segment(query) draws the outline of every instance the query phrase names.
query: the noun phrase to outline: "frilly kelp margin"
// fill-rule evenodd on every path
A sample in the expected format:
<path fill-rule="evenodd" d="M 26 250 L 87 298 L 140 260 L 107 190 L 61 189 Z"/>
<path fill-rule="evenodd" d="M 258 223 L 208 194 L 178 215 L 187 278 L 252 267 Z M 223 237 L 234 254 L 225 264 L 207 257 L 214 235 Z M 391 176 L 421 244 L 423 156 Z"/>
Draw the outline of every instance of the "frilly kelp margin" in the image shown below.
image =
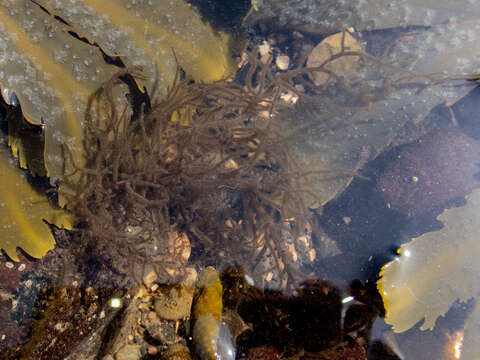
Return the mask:
<path fill-rule="evenodd" d="M 2 32 L 0 42 L 4 55 L 1 60 L 0 84 L 2 101 L 13 106 L 13 101 L 20 106 L 23 115 L 31 125 L 42 126 L 44 141 L 44 157 L 41 164 L 30 162 L 32 149 L 26 148 L 16 132 L 10 130 L 9 141 L 13 154 L 19 157 L 20 165 L 35 173 L 46 173 L 52 185 L 63 180 L 64 166 L 62 152 L 62 142 L 69 142 L 72 150 L 80 163 L 83 128 L 81 124 L 89 96 L 120 69 L 129 66 L 143 66 L 146 81 L 133 84 L 137 92 L 131 96 L 143 97 L 155 86 L 149 80 L 159 80 L 165 84 L 171 83 L 175 74 L 176 62 L 171 50 L 175 50 L 181 64 L 196 80 L 207 81 L 218 80 L 234 71 L 233 61 L 227 45 L 229 36 L 222 33 L 215 33 L 209 25 L 203 22 L 193 8 L 182 0 L 137 2 L 123 1 L 79 1 L 5 0 L 0 3 L 0 28 Z M 156 91 L 164 95 L 166 88 L 160 88 Z M 64 206 L 63 200 L 59 197 L 59 205 Z"/>
<path fill-rule="evenodd" d="M 385 265 L 380 274 L 381 278 L 378 283 L 378 289 L 383 298 L 386 309 L 386 322 L 392 325 L 394 331 L 399 332 L 405 331 L 424 319 L 420 329 L 425 330 L 433 328 L 438 317 L 444 315 L 457 299 L 464 302 L 473 298 L 477 300 L 480 293 L 478 282 L 480 245 L 478 238 L 480 227 L 478 212 L 480 205 L 480 191 L 476 190 L 467 197 L 467 205 L 447 210 L 437 218 L 445 225 L 442 229 L 434 232 L 427 233 L 402 246 L 398 251 L 399 257 L 395 260 Z M 479 318 L 477 305 L 476 309 L 470 316 L 465 329 L 465 338 L 462 359 L 474 359 L 480 351 L 480 345 L 477 334 L 474 330 L 478 328 Z"/>
<path fill-rule="evenodd" d="M 71 229 L 73 221 L 69 215 L 57 207 L 39 192 L 32 188 L 27 178 L 26 173 L 18 168 L 16 162 L 10 159 L 10 154 L 4 143 L 0 141 L 0 180 L 2 185 L 0 189 L 0 197 L 3 201 L 0 207 L 0 215 L 5 225 L 0 227 L 1 242 L 0 247 L 12 260 L 19 261 L 16 248 L 20 247 L 34 258 L 41 258 L 54 247 L 55 241 L 50 229 L 45 221 L 60 228 Z"/>
<path fill-rule="evenodd" d="M 210 81 L 230 74 L 234 67 L 227 44 L 229 36 L 214 32 L 210 26 L 202 21 L 195 11 L 182 0 L 166 2 L 159 1 L 137 2 L 132 9 L 127 1 L 97 3 L 85 1 L 67 2 L 61 1 L 6 0 L 0 3 L 0 20 L 2 53 L 0 79 L 0 113 L 6 112 L 6 118 L 0 122 L 3 131 L 8 128 L 8 145 L 22 168 L 26 169 L 34 176 L 48 176 L 51 186 L 64 186 L 63 177 L 65 172 L 72 173 L 65 166 L 61 143 L 67 143 L 77 162 L 83 166 L 82 139 L 84 129 L 82 123 L 88 98 L 108 79 L 126 66 L 143 66 L 146 80 L 159 80 L 163 83 L 172 83 L 176 65 L 173 48 L 179 56 L 179 61 L 197 80 Z M 0 198 L 2 214 L 0 248 L 4 249 L 12 259 L 17 259 L 16 248 L 20 247 L 35 257 L 41 257 L 55 245 L 53 237 L 43 220 L 51 221 L 52 216 L 58 209 L 49 204 L 43 195 L 29 188 L 22 172 L 14 170 L 14 161 L 2 152 L 2 180 L 3 192 Z M 138 101 L 140 97 L 145 100 L 154 83 L 131 83 L 129 95 Z M 61 195 L 57 200 L 60 208 L 66 205 Z M 52 224 L 62 228 L 65 224 L 59 221 Z M 157 88 L 157 92 L 164 94 L 166 88 Z M 61 193 L 76 190 L 63 188 Z M 73 186 L 77 183 L 70 179 Z"/>

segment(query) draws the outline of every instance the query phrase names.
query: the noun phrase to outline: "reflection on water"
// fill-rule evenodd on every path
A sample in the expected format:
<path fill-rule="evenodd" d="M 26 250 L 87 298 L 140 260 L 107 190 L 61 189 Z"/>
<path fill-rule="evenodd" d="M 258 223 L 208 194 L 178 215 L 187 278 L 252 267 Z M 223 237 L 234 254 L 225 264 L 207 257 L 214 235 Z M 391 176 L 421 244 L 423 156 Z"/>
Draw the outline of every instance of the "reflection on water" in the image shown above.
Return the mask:
<path fill-rule="evenodd" d="M 433 5 L 419 0 L 398 0 L 386 7 L 382 2 L 253 1 L 249 14 L 231 14 L 236 34 L 217 34 L 189 7 L 173 8 L 129 0 L 98 6 L 86 0 L 65 6 L 53 1 L 26 2 L 22 8 L 6 0 L 0 9 L 0 22 L 6 30 L 5 46 L 9 59 L 2 74 L 2 140 L 32 174 L 51 173 L 60 185 L 17 171 L 2 178 L 0 246 L 6 252 L 0 264 L 0 355 L 7 359 L 309 359 L 473 359 L 479 346 L 475 335 L 478 324 L 476 253 L 478 166 L 478 90 L 474 81 L 478 67 L 479 6 L 470 2 L 452 8 L 448 1 Z M 68 117 L 60 105 L 77 103 L 68 93 L 87 84 L 91 98 L 83 97 Z M 72 231 L 63 230 L 57 202 L 76 220 Z M 18 185 L 36 190 L 45 207 L 13 190 Z M 32 12 L 48 18 L 44 25 L 34 22 L 42 35 L 27 30 Z M 51 53 L 35 51 L 60 29 L 70 28 L 45 46 Z M 232 63 L 235 58 L 239 69 L 227 80 Z M 13 167 L 7 153 L 2 173 Z M 45 225 L 46 211 L 59 214 Z M 52 235 L 56 242 L 55 248 L 42 257 L 49 248 Z M 132 68 L 139 60 L 147 69 Z M 14 104 L 8 94 L 20 94 Z M 21 235 L 12 238 L 12 225 Z M 47 124 L 31 122 L 45 117 Z M 35 90 L 48 99 L 36 98 Z"/>

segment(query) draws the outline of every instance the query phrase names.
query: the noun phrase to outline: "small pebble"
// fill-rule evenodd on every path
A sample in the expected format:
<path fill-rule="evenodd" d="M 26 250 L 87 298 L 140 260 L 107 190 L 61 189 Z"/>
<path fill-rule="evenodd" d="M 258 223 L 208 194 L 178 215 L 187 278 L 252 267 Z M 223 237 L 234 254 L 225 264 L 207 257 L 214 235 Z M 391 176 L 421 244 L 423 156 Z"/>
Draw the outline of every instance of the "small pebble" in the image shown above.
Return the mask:
<path fill-rule="evenodd" d="M 23 262 L 18 268 L 18 272 L 19 270 L 20 272 L 25 270 L 26 266 Z"/>
<path fill-rule="evenodd" d="M 156 318 L 157 316 L 155 312 L 154 311 L 150 311 L 148 314 L 148 319 L 152 320 Z"/>
<path fill-rule="evenodd" d="M 158 349 L 157 348 L 153 346 L 149 346 L 148 350 L 148 354 L 151 355 L 156 355 L 158 353 Z"/>
<path fill-rule="evenodd" d="M 145 312 L 149 311 L 149 306 L 145 303 L 141 303 L 141 305 L 140 303 L 138 307 L 139 309 L 140 310 Z"/>
<path fill-rule="evenodd" d="M 277 66 L 279 70 L 287 70 L 289 67 L 290 60 L 288 56 L 285 55 L 281 55 L 276 57 L 276 66 Z"/>
<path fill-rule="evenodd" d="M 160 318 L 171 320 L 178 320 L 189 316 L 193 298 L 193 288 L 185 286 L 181 286 L 177 287 L 173 287 L 169 289 L 157 299 L 155 300 L 154 305 L 155 311 Z"/>
<path fill-rule="evenodd" d="M 137 360 L 141 358 L 141 353 L 137 345 L 124 345 L 115 355 L 115 359 L 118 360 Z"/>
<path fill-rule="evenodd" d="M 145 269 L 143 279 L 142 279 L 147 288 L 151 288 L 153 285 L 153 284 L 157 279 L 157 275 L 152 266 L 151 265 L 147 265 Z"/>
<path fill-rule="evenodd" d="M 177 359 L 188 360 L 192 360 L 192 357 L 189 350 L 186 346 L 179 343 L 177 343 L 170 346 L 163 352 L 162 357 L 164 359 L 174 360 Z M 217 356 L 214 357 L 217 358 Z"/>

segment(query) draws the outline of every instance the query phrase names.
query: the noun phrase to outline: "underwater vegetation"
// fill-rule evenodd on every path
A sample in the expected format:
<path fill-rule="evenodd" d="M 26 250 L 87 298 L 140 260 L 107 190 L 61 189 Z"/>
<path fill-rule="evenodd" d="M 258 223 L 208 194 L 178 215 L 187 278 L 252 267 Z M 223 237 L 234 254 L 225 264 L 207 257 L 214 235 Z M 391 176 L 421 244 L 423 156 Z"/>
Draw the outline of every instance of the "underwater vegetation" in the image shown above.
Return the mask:
<path fill-rule="evenodd" d="M 202 263 L 250 263 L 251 271 L 260 277 L 273 271 L 282 287 L 303 277 L 282 239 L 289 236 L 295 250 L 297 238 L 305 235 L 308 207 L 321 205 L 354 176 L 358 160 L 353 159 L 349 168 L 333 173 L 325 166 L 308 164 L 308 173 L 298 166 L 289 148 L 290 140 L 306 129 L 324 131 L 334 125 L 336 110 L 346 99 L 335 99 L 335 94 L 328 94 L 320 103 L 325 108 L 308 110 L 309 114 L 317 114 L 315 125 L 298 123 L 281 125 L 273 120 L 283 107 L 281 97 L 285 91 L 302 96 L 300 102 L 319 103 L 313 94 L 324 92 L 329 84 L 315 88 L 304 75 L 315 72 L 327 73 L 344 89 L 346 85 L 325 66 L 339 57 L 354 57 L 363 63 L 382 68 L 390 75 L 391 69 L 362 51 L 351 51 L 340 44 L 338 52 L 311 69 L 300 67 L 274 77 L 268 64 L 260 63 L 253 52 L 243 86 L 221 81 L 209 84 L 193 81 L 188 72 L 186 80 L 179 80 L 177 73 L 166 94 L 162 96 L 161 85 L 150 86 L 149 97 L 134 84 L 155 82 L 133 68 L 120 72 L 85 101 L 85 105 L 68 116 L 78 116 L 83 108 L 86 115 L 81 121 L 71 120 L 83 129 L 67 136 L 59 136 L 60 127 L 45 120 L 45 166 L 51 182 L 61 178 L 58 195 L 60 204 L 65 204 L 77 219 L 82 239 L 75 242 L 81 248 L 95 249 L 122 272 L 126 271 L 138 280 L 143 277 L 143 269 L 134 269 L 134 265 L 151 263 L 160 281 L 171 281 L 188 260 L 178 256 L 184 251 L 184 245 L 194 248 L 193 259 L 201 253 Z M 25 2 L 27 8 L 61 28 L 76 29 L 66 21 L 62 22 L 52 16 L 54 7 Z M 80 41 L 72 36 L 52 43 L 54 47 L 63 42 L 87 49 L 87 54 L 100 52 L 103 60 L 88 59 L 110 69 L 103 74 L 110 74 L 114 71 L 107 66 L 96 43 Z M 28 97 L 22 96 L 23 87 L 7 82 L 5 90 L 15 89 L 23 112 L 29 117 Z M 309 182 L 323 183 L 330 174 L 333 179 L 345 179 L 340 186 L 309 189 Z M 370 101 L 387 96 L 385 85 L 381 84 L 372 91 Z M 302 83 L 314 92 L 309 96 L 294 87 Z M 52 151 L 48 140 L 52 131 L 59 150 Z M 13 146 L 13 151 L 21 154 L 26 152 Z M 341 44 L 348 36 L 337 36 Z M 13 11 L 21 20 L 24 13 Z M 401 77 L 396 79 L 396 84 L 403 84 Z M 9 126 L 9 134 L 13 139 L 13 129 Z M 185 237 L 190 244 L 180 244 Z M 48 69 L 49 57 L 43 65 Z M 22 47 L 22 56 L 29 55 Z M 70 76 L 65 69 L 62 74 Z"/>
<path fill-rule="evenodd" d="M 257 286 L 298 292 L 291 300 L 276 292 L 272 313 L 286 305 L 291 318 L 278 318 L 279 323 L 294 326 L 297 336 L 282 328 L 275 333 L 301 342 L 308 352 L 318 352 L 342 340 L 340 294 L 322 280 L 306 281 L 321 257 L 320 248 L 310 216 L 347 187 L 363 165 L 383 151 L 405 124 L 422 118 L 434 104 L 458 97 L 457 88 L 444 86 L 450 79 L 465 81 L 465 76 L 430 74 L 424 58 L 406 50 L 410 44 L 423 55 L 432 50 L 421 41 L 447 32 L 448 26 L 403 34 L 391 53 L 376 57 L 366 50 L 360 34 L 340 28 L 314 50 L 322 54 L 314 61 L 306 56 L 294 58 L 291 65 L 274 71 L 274 54 L 261 54 L 253 44 L 245 51 L 241 70 L 234 81 L 228 36 L 216 34 L 184 2 L 80 1 L 23 1 L 16 3 L 6 0 L 0 3 L 0 22 L 6 35 L 0 41 L 9 56 L 1 59 L 2 106 L 8 112 L 8 144 L 21 165 L 33 174 L 48 175 L 52 187 L 48 193 L 66 212 L 50 204 L 44 194 L 34 193 L 6 149 L 0 163 L 5 187 L 0 196 L 4 206 L 0 247 L 15 261 L 18 246 L 34 257 L 41 257 L 55 245 L 46 223 L 74 230 L 61 232 L 68 240 L 68 248 L 79 264 L 95 273 L 92 260 L 106 265 L 121 278 L 111 282 L 117 287 L 131 281 L 149 283 L 175 283 L 185 275 L 186 265 L 222 267 L 241 264 Z M 202 326 L 220 342 L 212 344 L 201 336 L 193 335 L 200 354 L 208 358 L 236 340 L 221 323 L 222 306 L 213 301 L 205 314 L 195 314 L 197 328 Z M 474 43 L 474 28 L 462 27 L 466 39 L 458 53 Z M 203 289 L 218 297 L 222 290 L 217 278 Z M 403 311 L 386 299 L 389 322 Z M 258 347 L 276 356 L 269 339 Z M 452 70 L 439 61 L 432 70 Z M 325 304 L 333 306 L 318 312 L 313 320 L 310 315 Z M 309 337 L 311 332 L 330 334 L 322 338 Z M 21 236 L 12 238 L 12 226 Z M 434 53 L 442 53 L 443 42 Z"/>
<path fill-rule="evenodd" d="M 397 258 L 383 267 L 378 284 L 379 291 L 383 298 L 386 310 L 386 322 L 392 325 L 395 332 L 402 332 L 407 330 L 423 320 L 420 329 L 425 330 L 433 328 L 438 317 L 444 315 L 456 300 L 463 302 L 473 298 L 478 299 L 479 292 L 478 285 L 478 261 L 479 245 L 478 241 L 479 221 L 478 215 L 480 192 L 475 189 L 467 198 L 466 206 L 445 210 L 438 218 L 445 226 L 440 230 L 427 233 L 402 246 L 399 250 Z M 479 319 L 478 302 L 465 327 L 461 359 L 476 359 L 480 349 L 477 333 Z"/>
<path fill-rule="evenodd" d="M 27 174 L 18 168 L 16 162 L 12 160 L 6 144 L 0 144 L 0 180 L 1 184 L 0 195 L 5 203 L 0 208 L 0 215 L 2 219 L 2 225 L 0 231 L 2 248 L 11 259 L 15 261 L 19 260 L 16 250 L 18 246 L 32 256 L 38 258 L 43 256 L 54 247 L 55 241 L 50 229 L 43 220 L 62 228 L 71 229 L 73 225 L 73 221 L 71 217 L 53 204 L 44 196 L 31 187 L 27 179 Z M 11 184 L 10 188 L 5 184 Z"/>
<path fill-rule="evenodd" d="M 107 8 L 101 6 L 91 7 L 85 2 L 78 1 L 73 4 L 60 1 L 4 1 L 0 2 L 0 25 L 3 35 L 0 40 L 5 55 L 1 59 L 1 74 L 2 108 L 6 109 L 7 115 L 5 121 L 8 128 L 8 143 L 14 156 L 19 158 L 21 168 L 27 168 L 32 175 L 49 176 L 50 183 L 64 189 L 66 182 L 59 181 L 72 170 L 65 168 L 62 144 L 67 143 L 78 164 L 82 164 L 85 159 L 82 153 L 83 119 L 89 97 L 106 81 L 127 64 L 143 66 L 144 82 L 134 83 L 128 80 L 132 95 L 140 103 L 145 100 L 146 92 L 155 88 L 157 96 L 166 91 L 166 84 L 172 82 L 177 65 L 172 49 L 181 56 L 178 61 L 198 80 L 208 80 L 217 79 L 232 72 L 232 62 L 226 46 L 228 37 L 219 33 L 214 34 L 212 29 L 201 21 L 197 14 L 182 1 L 153 4 L 138 4 L 136 13 L 127 11 L 128 2 L 117 2 Z M 41 241 L 40 236 L 8 245 L 9 255 L 16 259 L 13 248 L 19 246 L 25 249 L 40 248 L 42 254 L 52 247 L 52 239 Z M 29 209 L 29 216 L 39 218 L 39 225 L 34 228 L 41 235 L 49 230 L 41 221 L 46 208 Z M 20 193 L 12 193 L 11 197 L 2 199 L 8 213 L 21 204 Z M 121 14 L 122 24 L 111 24 L 117 17 L 104 18 L 102 11 Z M 4 177 L 5 184 L 15 184 L 17 177 Z M 58 199 L 59 206 L 66 206 L 61 194 Z M 82 21 L 73 22 L 75 14 L 79 14 Z M 87 26 L 84 33 L 81 27 L 95 22 L 95 27 Z M 162 12 L 175 17 L 156 16 Z M 32 251 L 32 256 L 40 256 L 40 251 Z M 176 25 L 183 27 L 181 33 L 175 30 Z M 34 234 L 26 229 L 22 233 Z M 193 41 L 180 40 L 185 37 Z M 143 27 L 137 27 L 140 20 Z"/>
<path fill-rule="evenodd" d="M 210 81 L 233 73 L 231 58 L 226 45 L 228 37 L 220 33 L 214 34 L 212 29 L 201 21 L 197 14 L 182 1 L 137 4 L 135 12 L 128 11 L 129 1 L 103 3 L 78 1 L 73 4 L 67 1 L 35 1 L 27 0 L 15 1 L 5 0 L 0 3 L 0 25 L 2 29 L 1 47 L 6 51 L 1 60 L 2 72 L 0 78 L 3 99 L 9 105 L 14 94 L 28 122 L 38 125 L 44 123 L 44 171 L 48 175 L 52 184 L 62 179 L 65 172 L 63 160 L 62 143 L 68 142 L 78 161 L 82 160 L 82 121 L 89 96 L 120 69 L 126 66 L 141 66 L 148 82 L 131 83 L 133 97 L 140 98 L 156 87 L 158 95 L 165 94 L 167 84 L 172 83 L 177 64 L 173 55 L 172 48 L 179 56 L 181 65 L 198 80 Z M 32 167 L 24 159 L 27 150 L 21 147 L 21 143 L 12 139 L 15 134 L 11 131 L 9 142 L 14 154 L 19 154 L 22 167 Z M 61 196 L 58 204 L 65 206 Z"/>
<path fill-rule="evenodd" d="M 123 272 L 135 264 L 152 263 L 159 280 L 169 279 L 190 257 L 184 246 L 191 246 L 193 262 L 201 258 L 203 263 L 247 262 L 259 278 L 273 271 L 278 282 L 283 286 L 304 276 L 295 262 L 298 238 L 305 236 L 309 207 L 321 207 L 348 185 L 361 165 L 384 148 L 393 134 L 403 123 L 391 117 L 403 103 L 396 100 L 402 92 L 412 95 L 412 88 L 426 91 L 449 78 L 443 74 L 418 76 L 399 62 L 372 56 L 345 31 L 334 36 L 328 46 L 335 49 L 327 57 L 314 63 L 301 59 L 287 71 L 274 75 L 270 68 L 272 59 L 263 62 L 251 48 L 243 86 L 222 80 L 208 84 L 200 82 L 228 76 L 232 68 L 224 37 L 218 37 L 183 5 L 174 12 L 176 20 L 160 15 L 172 13 L 167 4 L 158 4 L 158 8 L 142 3 L 135 13 L 127 11 L 129 1 L 98 5 L 87 0 L 68 7 L 63 2 L 23 0 L 21 9 L 5 1 L 1 20 L 11 37 L 4 38 L 5 46 L 29 68 L 29 73 L 19 76 L 14 60 L 6 60 L 2 89 L 7 105 L 12 107 L 13 91 L 26 119 L 40 127 L 44 113 L 44 165 L 52 183 L 59 183 L 58 201 L 75 215 L 82 234 L 79 247 L 96 249 Z M 10 125 L 9 138 L 13 152 L 25 163 L 23 146 Z M 357 63 L 347 75 L 329 66 L 347 59 Z M 282 98 L 286 93 L 299 99 L 296 105 L 286 104 Z M 131 274 L 138 279 L 143 278 L 143 270 L 136 268 Z M 177 36 L 176 26 L 183 25 L 190 30 Z M 44 98 L 32 97 L 31 89 L 49 89 L 37 93 Z M 178 65 L 186 72 L 187 78 L 179 79 Z M 146 30 L 138 33 L 140 18 Z M 312 83 L 322 73 L 325 81 Z M 287 237 L 291 239 L 288 249 L 284 244 Z M 185 239 L 179 247 L 174 239 Z M 101 14 L 113 14 L 107 20 Z M 95 64 L 96 72 L 87 71 Z"/>
<path fill-rule="evenodd" d="M 188 260 L 193 264 L 222 266 L 240 264 L 261 284 L 267 276 L 273 278 L 279 288 L 292 289 L 308 275 L 297 255 L 309 224 L 310 208 L 319 207 L 350 182 L 357 170 L 366 160 L 361 153 L 349 158 L 350 168 L 327 168 L 321 160 L 315 163 L 308 157 L 310 142 L 299 145 L 306 136 L 318 135 L 351 126 L 357 129 L 364 125 L 379 127 L 372 119 L 345 124 L 354 107 L 364 108 L 387 100 L 392 93 L 416 86 L 423 89 L 451 79 L 448 75 L 440 74 L 416 76 L 413 72 L 345 45 L 350 36 L 346 31 L 336 37 L 339 50 L 316 66 L 305 67 L 302 60 L 297 67 L 281 73 L 273 73 L 270 59 L 264 62 L 255 48 L 249 50 L 247 71 L 240 84 L 221 80 L 211 83 L 196 82 L 188 74 L 182 79 L 180 68 L 166 95 L 158 98 L 152 92 L 151 101 L 136 106 L 131 96 L 120 96 L 131 91 L 123 79 L 127 74 L 140 81 L 144 76 L 133 67 L 114 76 L 89 99 L 84 122 L 84 163 L 78 162 L 69 145 L 65 143 L 66 168 L 73 170 L 64 177 L 65 189 L 78 188 L 79 192 L 60 191 L 60 196 L 67 199 L 68 208 L 79 220 L 80 246 L 87 247 L 114 264 L 116 268 L 141 282 L 147 268 L 151 266 L 160 282 L 178 281 Z M 343 78 L 328 67 L 342 57 L 356 59 L 361 70 Z M 308 77 L 318 72 L 328 74 L 328 81 L 315 85 Z M 298 112 L 292 112 L 292 105 L 283 99 L 284 94 L 296 95 Z M 379 150 L 387 141 L 390 135 L 381 127 L 382 137 L 377 137 Z M 327 156 L 327 152 L 314 151 L 312 158 Z M 376 79 L 380 72 L 384 77 L 380 82 Z M 348 95 L 338 95 L 339 88 Z M 333 187 L 328 180 L 337 181 Z M 347 106 L 352 100 L 356 105 Z"/>
<path fill-rule="evenodd" d="M 304 230 L 308 207 L 304 199 L 301 172 L 289 154 L 287 140 L 270 116 L 264 118 L 258 115 L 264 111 L 271 115 L 275 108 L 275 95 L 280 89 L 274 84 L 255 93 L 250 82 L 247 88 L 221 81 L 208 84 L 193 82 L 189 78 L 173 83 L 167 95 L 158 103 L 153 103 L 148 111 L 132 121 L 128 103 L 118 104 L 113 95 L 121 87 L 120 74 L 113 78 L 91 98 L 85 120 L 85 148 L 89 150 L 85 166 L 77 165 L 73 156 L 66 145 L 67 160 L 75 170 L 70 176 L 82 184 L 82 191 L 77 194 L 64 194 L 69 208 L 82 223 L 82 244 L 88 244 L 115 259 L 128 259 L 130 272 L 141 280 L 144 272 L 136 273 L 133 264 L 152 264 L 160 282 L 169 282 L 181 275 L 185 264 L 178 255 L 183 250 L 181 242 L 167 243 L 171 233 L 178 238 L 185 234 L 194 249 L 200 252 L 202 263 L 225 264 L 235 262 L 252 265 L 251 272 L 258 273 L 251 259 L 257 259 L 266 253 L 273 258 L 272 270 L 287 274 L 291 282 L 296 278 L 298 270 L 288 258 L 282 245 L 282 238 L 289 232 L 295 240 Z"/>

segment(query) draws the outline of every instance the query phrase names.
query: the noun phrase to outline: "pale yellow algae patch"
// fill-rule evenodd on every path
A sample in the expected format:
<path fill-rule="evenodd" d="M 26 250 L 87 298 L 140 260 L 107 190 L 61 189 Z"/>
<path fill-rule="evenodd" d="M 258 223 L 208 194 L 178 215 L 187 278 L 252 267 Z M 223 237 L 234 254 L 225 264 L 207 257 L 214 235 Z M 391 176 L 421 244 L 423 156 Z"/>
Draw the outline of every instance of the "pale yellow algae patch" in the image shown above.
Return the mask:
<path fill-rule="evenodd" d="M 378 289 L 383 298 L 386 310 L 386 322 L 392 325 L 395 332 L 402 332 L 407 330 L 423 319 L 422 330 L 433 329 L 437 318 L 444 315 L 457 299 L 463 302 L 473 298 L 477 298 L 480 293 L 480 263 L 478 259 L 480 255 L 480 216 L 480 191 L 477 190 L 467 197 L 467 204 L 463 207 L 447 210 L 437 218 L 445 225 L 441 230 L 424 234 L 401 247 L 398 251 L 399 255 L 397 259 L 385 265 L 382 269 L 380 274 L 381 278 L 378 283 Z"/>
<path fill-rule="evenodd" d="M 97 48 L 75 39 L 67 33 L 68 27 L 56 20 L 30 1 L 26 0 L 11 1 L 3 0 L 0 7 L 0 25 L 3 35 L 0 41 L 0 45 L 6 49 L 4 56 L 0 58 L 0 64 L 3 70 L 0 75 L 0 84 L 5 100 L 8 101 L 13 91 L 17 95 L 25 117 L 35 123 L 45 122 L 45 165 L 52 182 L 62 178 L 65 172 L 61 144 L 66 143 L 75 155 L 79 164 L 82 164 L 82 139 L 83 135 L 82 122 L 88 98 L 102 83 L 116 72 L 116 68 L 105 63 L 101 54 Z M 14 155 L 23 150 L 17 148 L 18 143 L 10 139 Z M 22 160 L 21 165 L 29 167 Z"/>
<path fill-rule="evenodd" d="M 228 36 L 215 34 L 209 25 L 204 24 L 194 10 L 181 0 L 140 2 L 130 1 L 72 1 L 53 0 L 33 2 L 28 0 L 0 0 L 0 29 L 4 35 L 0 40 L 0 48 L 6 50 L 0 57 L 0 85 L 4 99 L 8 102 L 11 95 L 15 91 L 27 120 L 38 124 L 45 121 L 45 167 L 52 184 L 59 180 L 61 188 L 59 203 L 64 206 L 63 192 L 75 191 L 61 182 L 65 174 L 71 173 L 73 169 L 66 163 L 62 145 L 67 145 L 73 155 L 76 166 L 84 165 L 83 132 L 83 121 L 88 97 L 116 73 L 120 68 L 106 62 L 101 50 L 110 55 L 119 57 L 127 67 L 141 66 L 145 77 L 141 83 L 150 93 L 155 89 L 155 97 L 161 97 L 172 82 L 177 68 L 175 57 L 185 71 L 199 81 L 214 81 L 232 74 L 235 69 L 227 44 Z M 22 155 L 23 142 L 10 138 L 13 154 L 20 156 L 21 166 L 29 167 Z M 71 34 L 85 37 L 89 41 L 82 41 Z M 56 19 L 54 15 L 61 17 L 67 24 Z M 69 179 L 69 185 L 75 184 L 75 179 Z"/>
<path fill-rule="evenodd" d="M 63 211 L 52 206 L 48 201 L 46 197 L 34 191 L 25 178 L 24 172 L 17 167 L 16 161 L 12 159 L 7 148 L 0 143 L 0 189 L 0 216 L 2 220 L 0 226 L 0 246 L 12 260 L 19 261 L 16 250 L 18 246 L 34 258 L 41 258 L 50 250 L 54 248 L 55 241 L 51 232 L 44 220 L 59 227 L 72 229 L 72 219 Z"/>
<path fill-rule="evenodd" d="M 229 37 L 221 33 L 215 33 L 209 25 L 204 23 L 191 6 L 187 5 L 184 0 L 160 1 L 105 0 L 101 1 L 89 0 L 77 1 L 73 4 L 67 0 L 44 0 L 39 2 L 73 24 L 78 32 L 93 42 L 97 42 L 108 55 L 118 55 L 127 66 L 141 66 L 147 79 L 141 83 L 150 91 L 154 81 L 158 81 L 160 94 L 165 94 L 166 88 L 173 80 L 176 67 L 174 52 L 183 69 L 198 81 L 214 81 L 234 74 L 235 67 L 227 45 Z"/>

